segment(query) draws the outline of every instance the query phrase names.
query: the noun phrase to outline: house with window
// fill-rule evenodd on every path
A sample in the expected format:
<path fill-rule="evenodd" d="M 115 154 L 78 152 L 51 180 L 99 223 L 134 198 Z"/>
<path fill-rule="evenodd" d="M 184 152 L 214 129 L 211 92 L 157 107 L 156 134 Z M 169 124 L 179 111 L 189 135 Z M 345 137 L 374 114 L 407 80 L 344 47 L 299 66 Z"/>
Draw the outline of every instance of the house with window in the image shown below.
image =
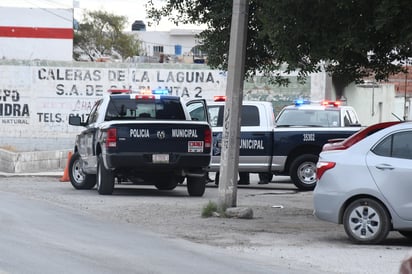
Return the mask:
<path fill-rule="evenodd" d="M 196 36 L 203 30 L 197 29 L 172 29 L 168 31 L 147 31 L 143 30 L 132 31 L 129 33 L 135 36 L 142 44 L 142 54 L 137 58 L 136 62 L 149 62 L 170 63 L 206 63 L 206 54 L 200 51 L 199 46 L 200 43 Z"/>

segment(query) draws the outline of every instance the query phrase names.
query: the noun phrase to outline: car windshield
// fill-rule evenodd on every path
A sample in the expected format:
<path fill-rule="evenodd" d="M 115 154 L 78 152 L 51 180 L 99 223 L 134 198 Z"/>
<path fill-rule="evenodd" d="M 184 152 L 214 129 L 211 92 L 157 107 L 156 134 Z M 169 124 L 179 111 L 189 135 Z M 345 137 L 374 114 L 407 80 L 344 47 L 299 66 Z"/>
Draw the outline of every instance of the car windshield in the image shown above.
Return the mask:
<path fill-rule="evenodd" d="M 309 109 L 305 110 L 301 109 L 284 109 L 277 118 L 276 123 L 277 128 L 278 127 L 303 126 L 329 127 L 340 127 L 340 111 L 338 110 Z"/>

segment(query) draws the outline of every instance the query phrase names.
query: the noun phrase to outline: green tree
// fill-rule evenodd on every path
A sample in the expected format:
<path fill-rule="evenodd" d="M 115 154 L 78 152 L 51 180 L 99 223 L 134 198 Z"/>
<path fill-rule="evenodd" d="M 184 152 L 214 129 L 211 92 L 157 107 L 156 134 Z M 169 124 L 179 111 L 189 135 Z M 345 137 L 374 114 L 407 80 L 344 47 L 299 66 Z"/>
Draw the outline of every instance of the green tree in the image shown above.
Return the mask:
<path fill-rule="evenodd" d="M 280 70 L 285 72 L 297 70 L 301 81 L 306 79 L 309 73 L 318 72 L 324 67 L 331 76 L 338 96 L 347 84 L 354 81 L 358 82 L 368 75 L 378 80 L 385 80 L 391 74 L 400 72 L 407 59 L 412 56 L 412 22 L 410 18 L 412 7 L 409 0 L 249 0 L 249 14 L 246 69 L 248 75 L 260 72 L 271 76 L 280 84 L 288 84 L 286 80 L 272 73 Z M 232 0 L 211 1 L 197 0 L 169 0 L 160 8 L 156 8 L 152 0 L 147 3 L 148 16 L 155 22 L 166 16 L 176 23 L 185 23 L 204 24 L 208 27 L 199 36 L 203 41 L 202 50 L 208 52 L 209 64 L 213 67 L 225 69 L 227 64 L 232 5 Z"/>
<path fill-rule="evenodd" d="M 84 16 L 83 21 L 79 23 L 77 28 L 74 33 L 74 59 L 77 60 L 82 53 L 87 55 L 92 61 L 104 56 L 109 56 L 115 59 L 124 59 L 132 56 L 139 55 L 140 47 L 140 41 L 136 39 L 133 35 L 124 34 L 122 31 L 127 21 L 126 17 L 112 14 L 102 11 L 87 11 Z"/>

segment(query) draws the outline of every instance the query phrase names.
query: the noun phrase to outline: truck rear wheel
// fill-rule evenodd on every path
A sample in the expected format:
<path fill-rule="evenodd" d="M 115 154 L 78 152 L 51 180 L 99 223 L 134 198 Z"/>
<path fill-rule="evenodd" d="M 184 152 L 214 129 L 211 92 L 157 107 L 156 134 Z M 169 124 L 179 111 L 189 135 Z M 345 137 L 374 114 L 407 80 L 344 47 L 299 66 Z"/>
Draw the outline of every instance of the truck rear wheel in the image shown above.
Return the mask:
<path fill-rule="evenodd" d="M 203 177 L 187 177 L 187 189 L 190 196 L 195 196 L 200 197 L 204 194 L 206 186 L 206 180 L 205 176 L 201 176 Z"/>
<path fill-rule="evenodd" d="M 102 156 L 101 153 L 98 157 L 97 170 L 97 189 L 99 194 L 104 195 L 110 195 L 113 193 L 114 187 L 114 178 L 115 180 L 113 173 L 109 170 L 106 169 L 104 165 Z"/>
<path fill-rule="evenodd" d="M 75 152 L 70 159 L 69 164 L 69 175 L 70 181 L 74 188 L 77 189 L 92 189 L 96 184 L 96 176 L 93 174 L 87 174 L 83 172 L 82 167 L 82 161 L 79 153 Z"/>
<path fill-rule="evenodd" d="M 296 187 L 300 190 L 306 191 L 313 190 L 316 185 L 316 165 L 318 160 L 318 156 L 311 154 L 305 154 L 298 157 L 292 162 L 290 170 L 290 176 L 292 180 Z"/>

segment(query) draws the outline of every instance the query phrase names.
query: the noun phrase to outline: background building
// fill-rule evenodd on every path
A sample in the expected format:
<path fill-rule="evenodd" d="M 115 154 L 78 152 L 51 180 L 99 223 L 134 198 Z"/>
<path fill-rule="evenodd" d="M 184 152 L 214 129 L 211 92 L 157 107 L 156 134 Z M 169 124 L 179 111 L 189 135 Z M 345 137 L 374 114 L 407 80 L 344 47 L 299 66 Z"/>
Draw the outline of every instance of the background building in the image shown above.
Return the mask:
<path fill-rule="evenodd" d="M 198 47 L 200 43 L 196 37 L 202 30 L 196 29 L 172 29 L 168 31 L 148 31 L 142 30 L 130 32 L 142 43 L 143 54 L 136 59 L 135 57 L 134 61 L 141 62 L 179 63 L 206 63 L 206 54 L 201 52 Z"/>

